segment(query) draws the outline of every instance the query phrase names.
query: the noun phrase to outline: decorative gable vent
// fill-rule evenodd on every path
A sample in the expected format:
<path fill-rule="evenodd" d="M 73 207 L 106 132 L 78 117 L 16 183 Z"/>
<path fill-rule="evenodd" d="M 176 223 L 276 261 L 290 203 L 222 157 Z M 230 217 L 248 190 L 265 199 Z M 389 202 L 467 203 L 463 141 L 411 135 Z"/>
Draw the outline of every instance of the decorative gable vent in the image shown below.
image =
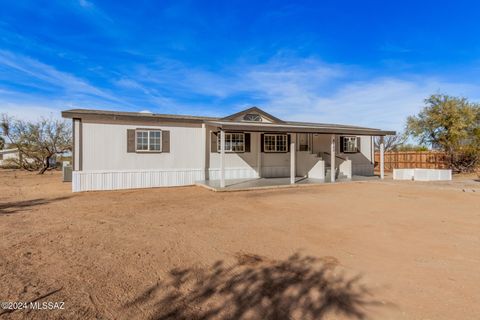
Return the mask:
<path fill-rule="evenodd" d="M 243 120 L 248 121 L 250 121 L 261 122 L 262 120 L 261 116 L 258 114 L 250 113 L 248 113 L 244 115 Z"/>

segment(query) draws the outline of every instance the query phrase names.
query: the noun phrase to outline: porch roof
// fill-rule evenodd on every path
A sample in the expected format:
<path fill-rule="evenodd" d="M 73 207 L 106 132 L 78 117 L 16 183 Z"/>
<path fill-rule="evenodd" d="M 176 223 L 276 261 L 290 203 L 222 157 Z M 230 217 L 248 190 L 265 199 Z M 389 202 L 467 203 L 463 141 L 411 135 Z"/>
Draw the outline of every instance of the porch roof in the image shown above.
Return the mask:
<path fill-rule="evenodd" d="M 280 124 L 276 123 L 260 123 L 224 121 L 206 121 L 206 125 L 214 126 L 224 130 L 239 131 L 264 132 L 278 132 L 301 133 L 337 134 L 361 135 L 376 136 L 395 135 L 396 131 L 388 131 L 372 128 L 354 126 L 334 124 L 309 123 L 299 122 L 285 122 Z"/>

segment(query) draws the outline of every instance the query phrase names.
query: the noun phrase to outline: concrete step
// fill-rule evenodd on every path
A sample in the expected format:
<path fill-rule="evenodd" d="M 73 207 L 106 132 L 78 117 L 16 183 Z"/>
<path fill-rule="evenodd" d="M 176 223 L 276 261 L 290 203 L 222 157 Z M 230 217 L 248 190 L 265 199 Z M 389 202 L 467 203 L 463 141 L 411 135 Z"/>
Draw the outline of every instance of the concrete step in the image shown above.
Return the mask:
<path fill-rule="evenodd" d="M 338 180 L 349 180 L 347 176 L 342 173 L 339 172 L 337 168 L 335 175 L 335 179 Z M 325 178 L 327 182 L 327 179 L 330 180 L 331 174 L 331 169 L 332 168 L 328 167 L 325 170 Z"/>

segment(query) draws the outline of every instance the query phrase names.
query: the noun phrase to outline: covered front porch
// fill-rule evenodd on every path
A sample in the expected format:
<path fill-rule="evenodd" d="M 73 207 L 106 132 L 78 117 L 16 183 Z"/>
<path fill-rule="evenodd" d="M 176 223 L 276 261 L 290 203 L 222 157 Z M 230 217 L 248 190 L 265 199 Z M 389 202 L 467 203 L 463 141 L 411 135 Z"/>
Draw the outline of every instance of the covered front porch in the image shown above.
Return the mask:
<path fill-rule="evenodd" d="M 324 128 L 317 126 L 313 127 L 288 124 L 266 124 L 219 122 L 215 121 L 206 124 L 206 146 L 207 152 L 205 180 L 197 182 L 203 186 L 217 190 L 237 190 L 291 186 L 295 184 L 299 186 L 344 181 L 359 180 L 359 170 L 366 166 L 371 174 L 364 174 L 373 176 L 373 132 L 357 129 L 352 127 L 340 128 Z M 344 150 L 346 142 L 354 144 L 357 149 L 349 154 Z M 383 141 L 381 145 L 380 178 L 384 177 L 383 162 Z M 362 146 L 362 153 L 359 151 Z"/>

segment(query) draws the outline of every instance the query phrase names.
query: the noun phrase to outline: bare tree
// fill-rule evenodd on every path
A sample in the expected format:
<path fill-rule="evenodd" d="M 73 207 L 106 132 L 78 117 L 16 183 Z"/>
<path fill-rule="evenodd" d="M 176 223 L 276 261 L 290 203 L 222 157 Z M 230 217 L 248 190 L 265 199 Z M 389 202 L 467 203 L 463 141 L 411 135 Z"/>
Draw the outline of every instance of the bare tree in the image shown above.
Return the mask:
<path fill-rule="evenodd" d="M 43 174 L 46 170 L 50 169 L 50 160 L 56 155 L 71 150 L 72 141 L 70 124 L 62 120 L 47 119 L 43 118 L 36 122 L 30 122 L 16 119 L 3 115 L 0 125 L 4 135 L 9 141 L 11 147 L 18 149 L 20 155 L 18 159 L 14 159 L 15 164 L 26 170 L 32 171 L 39 170 L 38 174 Z"/>
<path fill-rule="evenodd" d="M 385 152 L 397 150 L 400 146 L 404 145 L 407 140 L 408 137 L 404 134 L 402 133 L 398 133 L 400 134 L 394 135 L 385 136 L 384 141 L 384 148 Z M 375 137 L 374 142 L 375 150 L 379 150 L 380 148 L 380 137 Z"/>
<path fill-rule="evenodd" d="M 0 137 L 0 150 L 4 149 L 5 145 L 5 140 L 1 135 Z"/>

